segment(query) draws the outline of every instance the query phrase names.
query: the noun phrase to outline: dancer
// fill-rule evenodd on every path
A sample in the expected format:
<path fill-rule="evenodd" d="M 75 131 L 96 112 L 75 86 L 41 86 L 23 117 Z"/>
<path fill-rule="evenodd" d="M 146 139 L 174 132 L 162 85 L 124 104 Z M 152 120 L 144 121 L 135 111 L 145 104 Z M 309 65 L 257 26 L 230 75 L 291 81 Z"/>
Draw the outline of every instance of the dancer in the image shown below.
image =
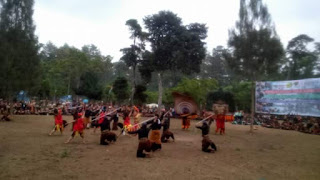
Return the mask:
<path fill-rule="evenodd" d="M 131 111 L 129 114 L 127 111 L 123 113 L 124 127 L 122 131 L 122 132 L 124 136 L 126 131 L 131 131 L 131 126 L 130 119 Z"/>
<path fill-rule="evenodd" d="M 98 121 L 96 121 L 93 123 L 94 129 L 93 133 L 94 132 L 95 133 L 97 128 L 100 127 L 101 124 L 104 120 L 105 115 L 106 111 L 106 107 L 104 106 L 102 109 L 101 113 L 97 116 L 99 117 Z"/>
<path fill-rule="evenodd" d="M 84 134 L 84 124 L 83 120 L 82 115 L 81 113 L 78 113 L 77 117 L 75 118 L 77 118 L 74 122 L 73 128 L 73 132 L 70 138 L 65 142 L 66 144 L 70 142 L 74 137 L 75 135 L 79 134 L 82 139 L 82 142 L 85 143 Z"/>
<path fill-rule="evenodd" d="M 133 129 L 135 130 L 139 129 L 139 125 L 136 125 L 140 122 L 141 116 L 141 114 L 139 109 L 135 106 L 133 106 L 133 110 L 134 124 L 134 128 Z"/>
<path fill-rule="evenodd" d="M 161 135 L 160 131 L 161 127 L 161 122 L 159 118 L 159 116 L 160 115 L 156 114 L 154 120 L 149 122 L 153 124 L 151 126 L 152 132 L 151 130 L 150 140 L 152 144 L 152 148 L 151 146 L 152 151 L 161 150 L 162 146 L 161 145 Z"/>
<path fill-rule="evenodd" d="M 190 126 L 190 119 L 187 117 L 190 115 L 188 111 L 186 110 L 184 110 L 182 116 L 181 114 L 182 120 L 182 129 L 184 130 L 189 128 Z"/>
<path fill-rule="evenodd" d="M 105 116 L 103 121 L 100 125 L 101 133 L 100 140 L 100 144 L 103 145 L 107 145 L 112 142 L 115 142 L 116 140 L 116 134 L 110 131 L 110 127 L 111 119 L 110 115 L 106 115 L 108 116 Z"/>
<path fill-rule="evenodd" d="M 90 117 L 92 113 L 91 110 L 91 106 L 90 106 L 86 108 L 84 118 L 85 128 L 89 129 L 90 125 L 91 122 Z"/>
<path fill-rule="evenodd" d="M 165 116 L 167 117 L 162 117 L 165 119 L 163 123 L 162 124 L 163 128 L 163 132 L 161 138 L 161 142 L 164 143 L 168 142 L 168 141 L 170 137 L 174 140 L 173 141 L 175 140 L 174 137 L 173 133 L 169 130 L 170 126 L 170 113 L 169 113 Z"/>
<path fill-rule="evenodd" d="M 216 145 L 211 141 L 208 134 L 209 134 L 210 126 L 212 122 L 211 118 L 210 120 L 209 118 L 209 124 L 207 121 L 203 121 L 201 126 L 198 124 L 196 124 L 196 127 L 200 129 L 201 129 L 202 133 L 203 140 L 202 141 L 202 151 L 207 152 L 212 152 L 217 151 Z M 208 148 L 211 147 L 211 149 Z"/>
<path fill-rule="evenodd" d="M 151 150 L 152 143 L 151 142 L 148 138 L 148 135 L 151 128 L 149 127 L 147 127 L 147 123 L 143 123 L 140 129 L 139 129 L 135 131 L 130 131 L 127 133 L 132 134 L 138 134 L 139 143 L 136 156 L 139 158 L 151 157 L 150 156 L 150 154 L 143 153 L 146 152 L 150 152 Z"/>
<path fill-rule="evenodd" d="M 223 114 L 217 114 L 215 120 L 216 118 L 216 129 L 215 133 L 217 134 L 219 131 L 220 129 L 220 135 L 226 134 L 225 133 L 225 115 Z"/>
<path fill-rule="evenodd" d="M 213 105 L 213 110 L 215 115 L 216 125 L 216 129 L 215 133 L 217 134 L 219 131 L 220 129 L 220 135 L 226 134 L 225 133 L 225 115 L 227 111 L 228 113 L 228 105 L 226 104 L 222 101 L 218 101 L 217 103 Z"/>
<path fill-rule="evenodd" d="M 61 109 L 57 110 L 59 109 L 54 109 L 54 114 L 55 126 L 53 130 L 49 133 L 50 137 L 54 132 L 59 131 L 62 135 L 64 128 L 64 126 L 62 118 L 62 113 Z"/>
<path fill-rule="evenodd" d="M 117 112 L 112 116 L 113 123 L 112 130 L 118 130 L 118 128 L 119 114 L 120 110 L 115 111 Z"/>

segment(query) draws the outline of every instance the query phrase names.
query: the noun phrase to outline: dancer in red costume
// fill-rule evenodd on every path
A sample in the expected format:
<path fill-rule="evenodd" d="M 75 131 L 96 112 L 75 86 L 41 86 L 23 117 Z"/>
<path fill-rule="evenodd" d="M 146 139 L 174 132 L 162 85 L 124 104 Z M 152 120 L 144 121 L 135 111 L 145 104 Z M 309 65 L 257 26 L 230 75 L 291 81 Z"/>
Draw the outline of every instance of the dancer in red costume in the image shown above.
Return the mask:
<path fill-rule="evenodd" d="M 83 115 L 79 113 L 76 120 L 75 120 L 73 128 L 73 132 L 70 138 L 65 142 L 66 144 L 70 142 L 74 137 L 77 133 L 78 134 L 81 136 L 83 144 L 84 142 L 85 144 L 84 135 L 84 127 L 85 129 L 84 122 L 82 116 Z"/>
<path fill-rule="evenodd" d="M 130 121 L 131 111 L 130 113 L 126 112 L 123 113 L 124 126 L 121 132 L 124 136 L 125 134 L 125 132 L 128 131 L 132 131 L 132 126 Z"/>
<path fill-rule="evenodd" d="M 217 134 L 219 131 L 220 129 L 220 134 L 223 135 L 221 134 L 225 134 L 225 115 L 223 114 L 217 114 L 215 120 L 216 118 L 216 129 L 215 133 Z"/>
<path fill-rule="evenodd" d="M 100 125 L 103 123 L 106 113 L 106 107 L 103 107 L 103 108 L 100 114 L 98 116 L 99 118 L 100 119 L 92 124 L 94 128 L 94 131 L 93 132 L 95 133 L 97 128 L 101 126 Z"/>
<path fill-rule="evenodd" d="M 213 105 L 213 107 L 215 115 L 216 125 L 216 129 L 215 133 L 217 134 L 219 131 L 220 129 L 220 135 L 225 134 L 225 115 L 228 110 L 228 105 L 221 102 L 218 103 Z"/>
<path fill-rule="evenodd" d="M 62 115 L 62 111 L 61 109 L 57 110 L 59 109 L 54 109 L 54 113 L 55 125 L 54 129 L 49 133 L 50 137 L 54 132 L 59 131 L 62 135 L 64 127 L 63 124 Z"/>

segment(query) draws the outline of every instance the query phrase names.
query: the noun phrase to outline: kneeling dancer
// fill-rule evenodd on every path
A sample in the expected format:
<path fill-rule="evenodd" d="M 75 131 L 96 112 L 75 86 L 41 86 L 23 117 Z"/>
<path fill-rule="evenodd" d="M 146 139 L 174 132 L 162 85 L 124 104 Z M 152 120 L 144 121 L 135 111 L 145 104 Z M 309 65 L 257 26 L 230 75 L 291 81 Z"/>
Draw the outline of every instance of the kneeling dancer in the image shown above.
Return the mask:
<path fill-rule="evenodd" d="M 202 151 L 207 152 L 212 152 L 217 151 L 217 149 L 215 145 L 210 139 L 208 133 L 209 135 L 210 126 L 212 122 L 211 118 L 209 121 L 209 123 L 206 121 L 205 120 L 202 124 L 202 126 L 196 125 L 197 128 L 201 129 L 202 133 L 203 140 L 202 141 Z M 211 149 L 208 148 L 211 147 Z"/>
<path fill-rule="evenodd" d="M 152 131 L 151 130 L 150 140 L 152 144 L 152 151 L 161 150 L 162 146 L 161 145 L 161 134 L 160 130 L 162 125 L 161 124 L 161 120 L 160 122 L 159 116 L 160 115 L 156 114 L 155 118 L 152 123 L 151 127 Z"/>
<path fill-rule="evenodd" d="M 161 142 L 164 143 L 168 142 L 168 141 L 170 137 L 174 140 L 173 141 L 175 140 L 174 137 L 173 133 L 170 130 L 169 132 L 170 122 L 170 115 L 167 115 L 167 116 L 164 121 L 162 125 L 163 127 L 163 132 L 161 138 Z"/>
<path fill-rule="evenodd" d="M 106 116 L 103 121 L 100 125 L 101 133 L 100 140 L 100 144 L 103 145 L 107 145 L 112 142 L 115 142 L 116 140 L 116 135 L 115 133 L 110 131 L 110 126 L 111 120 L 109 118 L 111 117 Z"/>
<path fill-rule="evenodd" d="M 150 132 L 150 127 L 147 127 L 147 123 L 143 123 L 140 129 L 139 129 L 135 131 L 128 131 L 129 134 L 138 134 L 139 143 L 137 152 L 136 156 L 139 158 L 144 158 L 148 156 L 150 155 L 148 154 L 146 154 L 142 151 L 150 152 L 151 150 L 151 142 L 148 138 L 149 130 Z"/>

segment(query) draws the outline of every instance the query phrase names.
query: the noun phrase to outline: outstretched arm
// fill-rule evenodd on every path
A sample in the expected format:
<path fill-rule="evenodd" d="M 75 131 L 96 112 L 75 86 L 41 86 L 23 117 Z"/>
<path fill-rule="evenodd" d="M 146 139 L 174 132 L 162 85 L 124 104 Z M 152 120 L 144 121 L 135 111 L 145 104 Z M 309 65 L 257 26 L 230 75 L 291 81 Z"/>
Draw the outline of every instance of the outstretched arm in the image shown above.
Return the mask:
<path fill-rule="evenodd" d="M 129 134 L 136 134 L 140 131 L 138 130 L 134 131 L 128 131 Z"/>
<path fill-rule="evenodd" d="M 202 124 L 200 127 L 200 124 L 196 124 L 195 127 L 199 129 L 202 129 Z"/>

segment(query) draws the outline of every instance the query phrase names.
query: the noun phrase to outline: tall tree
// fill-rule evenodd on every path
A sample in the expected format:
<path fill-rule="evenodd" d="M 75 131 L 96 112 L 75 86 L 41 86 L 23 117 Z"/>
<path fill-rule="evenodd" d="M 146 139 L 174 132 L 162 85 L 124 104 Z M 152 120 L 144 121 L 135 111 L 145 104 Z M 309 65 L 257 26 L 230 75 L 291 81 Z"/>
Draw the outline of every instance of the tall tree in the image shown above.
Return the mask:
<path fill-rule="evenodd" d="M 136 104 L 141 106 L 144 102 L 145 103 L 148 97 L 147 93 L 146 95 L 145 92 L 147 90 L 146 86 L 142 85 L 138 85 L 137 84 L 136 89 L 134 96 L 134 100 L 135 104 Z"/>
<path fill-rule="evenodd" d="M 229 51 L 222 46 L 218 46 L 212 50 L 212 55 L 208 54 L 205 59 L 203 63 L 201 64 L 201 68 L 200 77 L 202 78 L 206 78 L 215 79 L 218 81 L 220 86 L 230 85 L 229 84 L 231 80 L 231 73 L 227 65 L 226 58 L 226 57 L 230 56 Z"/>
<path fill-rule="evenodd" d="M 255 81 L 266 79 L 274 72 L 280 69 L 280 60 L 284 53 L 282 45 L 276 33 L 275 28 L 272 23 L 271 18 L 266 5 L 262 3 L 262 0 L 241 0 L 240 3 L 239 19 L 236 23 L 236 27 L 230 30 L 228 44 L 232 51 L 232 54 L 227 61 L 229 65 L 237 74 L 242 76 L 243 78 L 251 81 L 252 85 L 251 89 L 252 93 L 251 122 L 250 131 L 252 132 L 253 128 L 254 108 L 254 95 Z"/>
<path fill-rule="evenodd" d="M 127 79 L 123 77 L 119 77 L 114 81 L 113 86 L 113 91 L 116 97 L 118 103 L 121 104 L 126 101 L 129 97 L 129 87 Z"/>
<path fill-rule="evenodd" d="M 122 77 L 129 78 L 130 74 L 128 73 L 129 71 L 129 69 L 124 62 L 120 61 L 116 62 L 114 62 L 113 65 L 113 75 L 115 78 L 120 77 Z"/>
<path fill-rule="evenodd" d="M 137 21 L 136 19 L 131 19 L 127 21 L 126 20 L 126 25 L 129 26 L 129 31 L 130 29 L 131 34 L 130 38 L 133 39 L 133 43 L 130 47 L 119 50 L 122 51 L 123 55 L 120 59 L 126 63 L 128 67 L 132 68 L 133 75 L 132 80 L 132 90 L 130 98 L 131 100 L 131 104 L 133 104 L 133 98 L 135 93 L 136 85 L 136 69 L 138 64 L 141 59 L 145 44 L 144 45 L 144 40 L 147 34 L 143 32 L 141 27 Z"/>
<path fill-rule="evenodd" d="M 80 78 L 80 84 L 79 88 L 75 89 L 76 94 L 79 95 L 83 95 L 91 99 L 93 99 L 100 100 L 102 96 L 102 90 L 103 90 L 98 77 L 97 73 L 93 71 L 89 71 L 87 72 L 82 74 Z"/>
<path fill-rule="evenodd" d="M 151 44 L 152 51 L 148 52 L 147 59 L 143 59 L 150 62 L 144 64 L 148 65 L 148 70 L 157 72 L 158 77 L 158 89 L 159 93 L 158 100 L 158 106 L 160 111 L 162 104 L 163 87 L 162 84 L 162 78 L 164 73 L 169 70 L 178 71 L 189 74 L 200 71 L 200 65 L 205 56 L 206 50 L 205 50 L 203 41 L 206 37 L 207 29 L 204 24 L 195 23 L 185 26 L 182 25 L 182 20 L 175 14 L 169 11 L 161 11 L 157 14 L 151 15 L 144 18 L 145 27 L 148 31 L 148 40 Z M 149 75 L 151 73 L 145 73 Z"/>
<path fill-rule="evenodd" d="M 317 62 L 317 58 L 316 53 L 311 51 L 307 49 L 308 44 L 314 41 L 314 39 L 305 34 L 301 34 L 289 41 L 287 48 L 288 58 L 288 68 L 287 66 L 288 79 L 290 80 L 306 78 L 310 78 L 314 77 L 316 69 Z"/>
<path fill-rule="evenodd" d="M 2 96 L 11 97 L 16 93 L 21 90 L 29 91 L 29 94 L 36 92 L 39 85 L 40 64 L 38 54 L 37 38 L 34 34 L 35 28 L 32 17 L 33 15 L 33 10 L 34 0 L 0 0 L 0 65 L 0 92 Z"/>
<path fill-rule="evenodd" d="M 199 106 L 201 110 L 203 108 L 206 101 L 206 97 L 208 93 L 218 89 L 218 82 L 214 79 L 189 79 L 185 78 L 179 83 L 178 84 L 176 87 L 172 88 L 172 91 L 180 92 L 186 94 L 187 94 L 194 98 L 195 101 Z"/>

